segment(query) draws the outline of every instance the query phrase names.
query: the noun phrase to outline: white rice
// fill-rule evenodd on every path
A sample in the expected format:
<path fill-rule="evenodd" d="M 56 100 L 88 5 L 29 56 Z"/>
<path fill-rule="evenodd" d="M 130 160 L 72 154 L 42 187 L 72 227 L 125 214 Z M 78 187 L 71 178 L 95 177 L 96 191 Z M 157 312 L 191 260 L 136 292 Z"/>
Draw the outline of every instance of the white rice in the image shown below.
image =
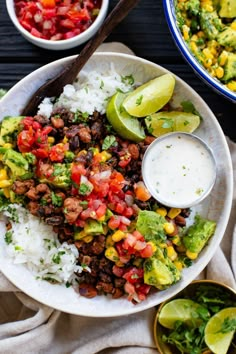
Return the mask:
<path fill-rule="evenodd" d="M 50 116 L 54 108 L 64 107 L 75 113 L 77 112 L 86 113 L 90 115 L 95 111 L 97 111 L 104 115 L 108 99 L 118 91 L 127 92 L 131 90 L 133 86 L 133 83 L 123 79 L 115 70 L 114 65 L 111 63 L 109 70 L 102 72 L 93 71 L 87 72 L 84 70 L 80 73 L 76 82 L 65 86 L 63 92 L 55 104 L 52 103 L 52 99 L 46 97 L 39 106 L 38 114 L 44 115 L 48 117 Z"/>
<path fill-rule="evenodd" d="M 5 208 L 7 209 L 2 213 L 10 220 L 12 227 L 5 236 L 6 246 L 6 252 L 12 260 L 14 264 L 23 264 L 39 279 L 51 281 L 55 281 L 61 283 L 68 283 L 73 281 L 74 277 L 74 272 L 82 272 L 83 268 L 76 264 L 78 255 L 78 250 L 74 245 L 70 245 L 66 243 L 60 244 L 57 238 L 57 234 L 52 229 L 52 227 L 43 222 L 39 218 L 32 215 L 25 209 L 21 205 L 13 204 Z"/>

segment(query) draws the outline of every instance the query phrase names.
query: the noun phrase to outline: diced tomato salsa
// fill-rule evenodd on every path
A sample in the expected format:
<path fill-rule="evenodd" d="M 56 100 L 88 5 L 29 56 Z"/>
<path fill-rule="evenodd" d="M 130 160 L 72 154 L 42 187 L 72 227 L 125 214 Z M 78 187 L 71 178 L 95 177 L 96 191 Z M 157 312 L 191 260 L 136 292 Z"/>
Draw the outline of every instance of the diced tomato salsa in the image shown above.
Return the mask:
<path fill-rule="evenodd" d="M 40 0 L 36 1 L 14 0 L 15 5 L 16 15 L 21 25 L 34 36 L 43 39 L 55 41 L 69 39 L 85 31 L 95 20 L 100 10 L 101 6 L 102 0 Z"/>

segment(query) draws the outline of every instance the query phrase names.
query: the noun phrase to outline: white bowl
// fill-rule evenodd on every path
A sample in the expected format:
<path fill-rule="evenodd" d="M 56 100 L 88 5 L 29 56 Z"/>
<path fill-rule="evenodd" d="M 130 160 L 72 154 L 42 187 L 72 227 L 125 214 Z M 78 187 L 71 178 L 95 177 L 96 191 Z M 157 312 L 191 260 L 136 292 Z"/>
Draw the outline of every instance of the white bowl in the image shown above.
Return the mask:
<path fill-rule="evenodd" d="M 172 102 L 173 106 L 179 106 L 180 102 L 190 100 L 203 118 L 200 126 L 194 133 L 204 140 L 213 151 L 216 159 L 217 177 L 213 190 L 205 200 L 192 209 L 191 221 L 197 211 L 204 217 L 217 221 L 217 227 L 214 235 L 191 267 L 184 269 L 181 281 L 167 289 L 148 296 L 147 300 L 135 305 L 123 298 L 114 300 L 106 296 L 98 296 L 92 299 L 81 297 L 71 288 L 59 285 L 53 285 L 36 279 L 24 266 L 14 265 L 6 254 L 4 238 L 0 237 L 0 271 L 17 287 L 36 300 L 49 306 L 68 313 L 92 317 L 114 317 L 138 312 L 155 306 L 175 295 L 195 279 L 208 263 L 222 240 L 230 214 L 233 192 L 233 178 L 231 158 L 226 140 L 219 123 L 210 109 L 197 93 L 180 78 L 176 77 L 176 84 Z M 8 115 L 18 115 L 33 93 L 48 79 L 54 76 L 64 67 L 72 61 L 74 56 L 61 59 L 46 65 L 31 73 L 14 86 L 0 101 L 0 119 Z M 98 71 L 109 68 L 112 62 L 116 71 L 124 76 L 132 74 L 137 82 L 144 82 L 168 72 L 167 70 L 153 63 L 138 57 L 116 53 L 96 53 L 86 64 L 86 71 L 94 69 Z M 0 235 L 3 231 L 3 222 L 0 226 Z"/>
<path fill-rule="evenodd" d="M 82 44 L 87 41 L 97 32 L 104 20 L 106 16 L 109 4 L 109 0 L 102 0 L 102 3 L 100 11 L 97 17 L 88 29 L 72 38 L 63 40 L 54 41 L 38 38 L 34 36 L 25 29 L 19 22 L 16 15 L 14 7 L 14 0 L 6 0 L 6 4 L 8 13 L 13 23 L 17 29 L 23 36 L 26 39 L 30 42 L 39 47 L 50 50 L 64 50 L 73 48 Z"/>
<path fill-rule="evenodd" d="M 198 76 L 209 86 L 216 92 L 222 95 L 234 103 L 236 103 L 236 93 L 228 89 L 225 85 L 215 78 L 209 74 L 209 73 L 196 59 L 189 49 L 184 40 L 180 30 L 177 25 L 177 22 L 175 10 L 175 0 L 163 0 L 163 5 L 166 19 L 172 36 L 178 49 L 179 49 L 182 55 Z"/>

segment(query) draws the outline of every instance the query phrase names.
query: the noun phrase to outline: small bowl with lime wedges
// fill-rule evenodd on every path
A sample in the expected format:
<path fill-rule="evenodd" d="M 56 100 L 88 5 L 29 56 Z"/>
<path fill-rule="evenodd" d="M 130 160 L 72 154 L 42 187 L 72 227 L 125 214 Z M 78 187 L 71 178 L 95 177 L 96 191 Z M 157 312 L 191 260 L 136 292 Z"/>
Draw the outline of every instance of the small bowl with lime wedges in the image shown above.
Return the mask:
<path fill-rule="evenodd" d="M 211 280 L 195 280 L 178 294 L 167 301 L 163 302 L 159 307 L 154 322 L 154 337 L 155 343 L 160 354 L 179 354 L 184 353 L 209 354 L 213 353 L 218 354 L 236 354 L 236 341 L 235 337 L 236 329 L 236 291 L 223 283 Z"/>

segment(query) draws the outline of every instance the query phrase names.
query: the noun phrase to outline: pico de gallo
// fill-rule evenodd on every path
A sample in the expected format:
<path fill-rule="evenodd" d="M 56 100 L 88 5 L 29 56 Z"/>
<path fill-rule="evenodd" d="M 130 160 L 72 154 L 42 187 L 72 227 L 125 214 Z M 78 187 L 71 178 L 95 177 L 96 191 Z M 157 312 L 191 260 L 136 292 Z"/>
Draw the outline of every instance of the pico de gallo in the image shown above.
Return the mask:
<path fill-rule="evenodd" d="M 191 265 L 214 232 L 216 224 L 197 215 L 194 224 L 187 228 L 186 221 L 190 214 L 191 209 L 169 208 L 157 203 L 143 183 L 141 169 L 142 158 L 148 146 L 155 139 L 147 130 L 145 139 L 137 144 L 119 137 L 108 122 L 106 115 L 95 112 L 91 115 L 77 112 L 73 113 L 65 108 L 55 108 L 49 118 L 39 114 L 32 117 L 7 117 L 2 121 L 0 133 L 0 194 L 1 202 L 16 203 L 22 204 L 31 213 L 51 225 L 58 236 L 58 241 L 75 245 L 79 252 L 78 263 L 84 270 L 76 275 L 78 292 L 89 299 L 102 294 L 110 295 L 114 300 L 125 295 L 129 301 L 136 303 L 145 300 L 149 293 L 165 289 L 180 280 L 182 269 Z M 8 230 L 12 227 L 8 223 Z"/>
<path fill-rule="evenodd" d="M 98 15 L 101 7 L 102 0 L 42 0 L 34 1 L 14 0 L 16 15 L 21 25 L 31 34 L 36 37 L 43 39 L 55 41 L 69 39 L 83 32 L 90 27 Z"/>

